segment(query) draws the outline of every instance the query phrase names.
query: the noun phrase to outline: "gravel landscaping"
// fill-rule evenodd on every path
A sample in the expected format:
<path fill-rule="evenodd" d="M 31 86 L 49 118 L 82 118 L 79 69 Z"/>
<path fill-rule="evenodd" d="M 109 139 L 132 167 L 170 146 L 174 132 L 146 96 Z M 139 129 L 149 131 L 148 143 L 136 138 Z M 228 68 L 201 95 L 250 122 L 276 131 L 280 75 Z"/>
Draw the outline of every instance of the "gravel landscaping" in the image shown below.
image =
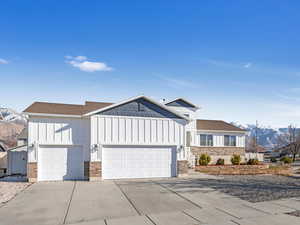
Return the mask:
<path fill-rule="evenodd" d="M 300 177 L 290 177 L 271 175 L 237 175 L 233 176 L 222 176 L 223 179 L 214 179 L 202 180 L 198 183 L 204 187 L 209 187 L 230 195 L 235 196 L 248 201 L 253 202 L 257 202 L 275 200 L 285 198 L 300 197 Z"/>
<path fill-rule="evenodd" d="M 14 182 L 0 181 L 0 205 L 7 202 L 15 196 L 20 192 L 30 185 L 30 183 L 24 182 Z"/>

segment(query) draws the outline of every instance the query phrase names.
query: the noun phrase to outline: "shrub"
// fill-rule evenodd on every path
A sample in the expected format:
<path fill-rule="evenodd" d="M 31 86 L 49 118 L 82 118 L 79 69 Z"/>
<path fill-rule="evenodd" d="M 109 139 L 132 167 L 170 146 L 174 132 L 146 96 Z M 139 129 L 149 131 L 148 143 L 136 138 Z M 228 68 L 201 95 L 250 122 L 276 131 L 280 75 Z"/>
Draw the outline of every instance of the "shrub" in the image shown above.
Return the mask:
<path fill-rule="evenodd" d="M 236 155 L 234 154 L 231 158 L 231 163 L 234 165 L 240 165 L 241 161 L 241 159 L 240 155 Z"/>
<path fill-rule="evenodd" d="M 221 158 L 219 158 L 216 163 L 216 165 L 225 165 L 225 160 Z"/>
<path fill-rule="evenodd" d="M 247 163 L 249 165 L 258 165 L 259 164 L 259 160 L 257 159 L 249 159 Z"/>
<path fill-rule="evenodd" d="M 200 157 L 199 161 L 199 165 L 206 166 L 208 165 L 211 160 L 211 157 L 207 154 L 202 154 Z"/>
<path fill-rule="evenodd" d="M 279 160 L 285 164 L 291 164 L 292 162 L 292 158 L 288 157 L 289 156 L 285 156 L 283 157 Z"/>
<path fill-rule="evenodd" d="M 278 160 L 274 157 L 271 157 L 270 160 L 272 163 L 276 163 L 277 161 Z"/>

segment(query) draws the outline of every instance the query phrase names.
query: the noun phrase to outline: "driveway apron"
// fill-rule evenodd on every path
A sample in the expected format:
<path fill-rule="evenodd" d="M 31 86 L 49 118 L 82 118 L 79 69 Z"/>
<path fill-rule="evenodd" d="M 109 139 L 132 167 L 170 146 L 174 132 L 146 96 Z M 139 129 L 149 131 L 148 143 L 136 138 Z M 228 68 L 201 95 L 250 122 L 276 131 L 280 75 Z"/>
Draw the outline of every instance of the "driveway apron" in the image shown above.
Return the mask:
<path fill-rule="evenodd" d="M 41 182 L 32 185 L 9 202 L 2 207 L 1 206 L 0 212 L 1 224 L 10 225 L 47 225 L 62 224 L 67 210 L 75 183 L 73 182 L 46 182 L 48 183 Z"/>
<path fill-rule="evenodd" d="M 102 181 L 100 182 L 77 182 L 76 186 L 69 209 L 68 214 L 66 218 L 66 223 L 71 223 L 103 219 L 117 218 L 134 216 L 139 215 L 123 194 L 117 186 L 111 181 Z"/>

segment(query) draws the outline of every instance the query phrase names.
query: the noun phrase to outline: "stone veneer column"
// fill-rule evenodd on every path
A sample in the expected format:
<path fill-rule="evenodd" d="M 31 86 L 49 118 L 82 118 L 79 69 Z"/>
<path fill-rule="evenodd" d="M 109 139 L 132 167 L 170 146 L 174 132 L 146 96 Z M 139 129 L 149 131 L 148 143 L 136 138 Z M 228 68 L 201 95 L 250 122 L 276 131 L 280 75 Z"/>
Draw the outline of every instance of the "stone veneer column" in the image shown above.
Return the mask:
<path fill-rule="evenodd" d="M 188 161 L 186 160 L 178 160 L 177 163 L 177 176 L 185 175 L 188 174 Z"/>
<path fill-rule="evenodd" d="M 102 174 L 102 163 L 99 161 L 95 161 L 93 162 L 89 162 L 89 180 L 92 181 L 96 181 L 101 180 Z"/>
<path fill-rule="evenodd" d="M 37 182 L 37 173 L 38 169 L 37 166 L 37 162 L 28 162 L 27 165 L 27 177 L 29 182 Z"/>

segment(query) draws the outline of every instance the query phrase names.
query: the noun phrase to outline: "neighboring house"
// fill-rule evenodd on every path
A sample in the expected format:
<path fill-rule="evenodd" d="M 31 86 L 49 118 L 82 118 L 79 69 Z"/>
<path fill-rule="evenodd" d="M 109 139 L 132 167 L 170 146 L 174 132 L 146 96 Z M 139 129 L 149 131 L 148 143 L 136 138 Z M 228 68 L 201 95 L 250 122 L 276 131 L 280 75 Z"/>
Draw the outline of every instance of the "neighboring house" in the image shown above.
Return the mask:
<path fill-rule="evenodd" d="M 134 178 L 171 177 L 187 173 L 188 167 L 188 160 L 191 160 L 191 147 L 194 143 L 192 133 L 196 133 L 200 121 L 196 121 L 196 115 L 199 108 L 193 104 L 181 98 L 163 104 L 144 96 L 139 96 L 117 103 L 87 102 L 83 105 L 60 104 L 52 103 L 36 102 L 23 111 L 29 116 L 28 125 L 28 154 L 27 175 L 30 181 L 84 179 L 94 180 L 105 179 Z M 236 136 L 236 142 L 240 144 L 235 147 L 238 153 L 243 153 L 244 130 L 237 132 L 228 131 L 231 136 Z"/>
<path fill-rule="evenodd" d="M 199 158 L 201 154 L 206 154 L 210 155 L 212 159 L 211 163 L 215 163 L 219 158 L 223 158 L 225 160 L 225 164 L 231 164 L 231 158 L 233 154 L 241 155 L 243 159 L 245 152 L 245 135 L 247 131 L 243 129 L 237 127 L 231 124 L 218 120 L 196 120 L 196 126 L 194 131 L 191 131 L 192 135 L 191 134 L 192 139 L 190 145 L 192 154 Z"/>

